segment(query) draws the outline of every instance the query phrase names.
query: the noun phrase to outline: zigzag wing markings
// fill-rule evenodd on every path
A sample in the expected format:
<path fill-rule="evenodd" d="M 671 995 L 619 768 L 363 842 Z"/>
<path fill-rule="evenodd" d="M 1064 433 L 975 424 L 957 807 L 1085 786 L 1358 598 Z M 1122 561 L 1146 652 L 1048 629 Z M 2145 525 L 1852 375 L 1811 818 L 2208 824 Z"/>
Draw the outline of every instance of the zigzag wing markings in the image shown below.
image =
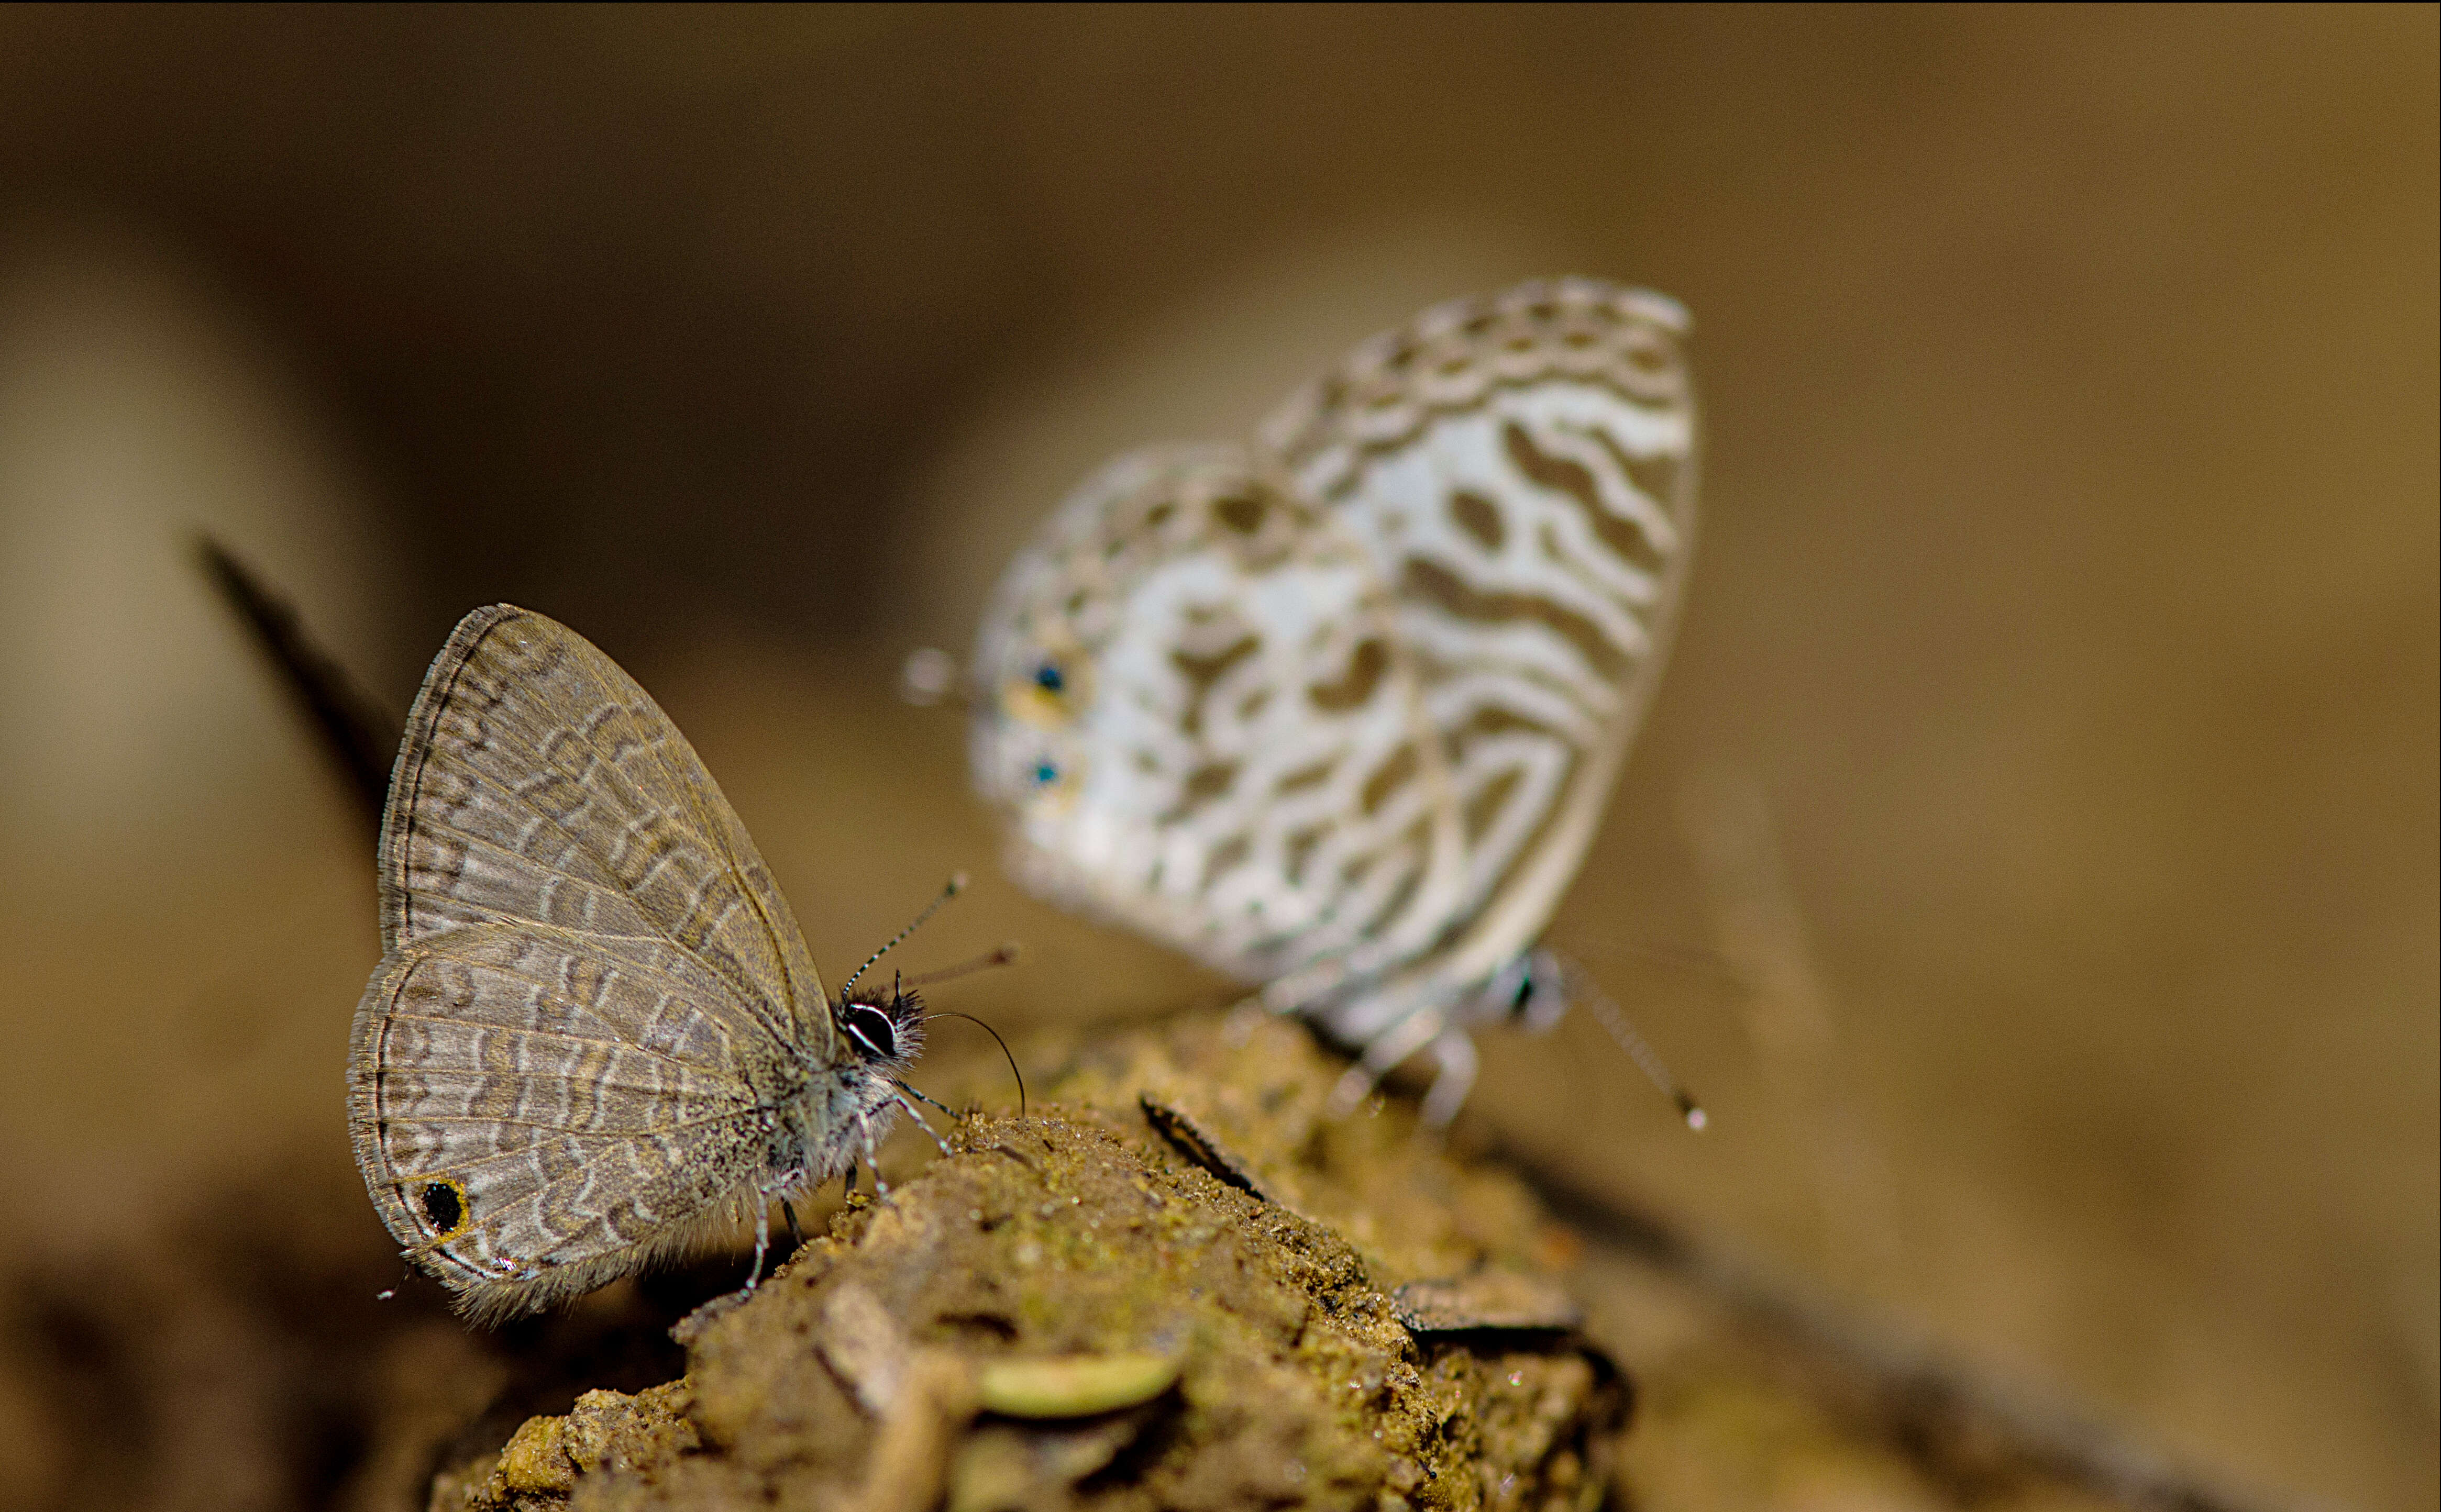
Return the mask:
<path fill-rule="evenodd" d="M 462 620 L 420 691 L 395 773 L 381 853 L 385 956 L 357 1010 L 351 1053 L 351 1122 L 360 1166 L 382 1219 L 410 1255 L 444 1279 L 472 1316 L 499 1318 L 602 1284 L 735 1218 L 769 1184 L 836 1174 L 838 1103 L 873 1097 L 875 1076 L 845 1064 L 805 945 L 761 857 L 692 747 L 643 691 L 580 636 L 542 617 L 500 604 Z"/>
<path fill-rule="evenodd" d="M 818 1055 L 830 1050 L 828 1018 L 802 936 L 741 824 L 691 747 L 644 692 L 583 638 L 542 617 L 503 605 L 468 616 L 443 650 L 410 717 L 384 836 L 384 939 L 394 947 L 491 919 L 515 919 L 595 934 L 615 954 L 620 941 L 660 939 L 700 959 L 729 985 L 725 998 L 779 1045 L 805 1036 Z"/>
<path fill-rule="evenodd" d="M 454 1179 L 468 1218 L 464 1233 L 436 1250 L 496 1277 L 502 1257 L 545 1264 L 564 1251 L 568 1236 L 619 1203 L 576 1204 L 559 1210 L 574 1224 L 546 1225 L 531 1201 L 554 1183 L 580 1177 L 588 1161 L 621 1160 L 636 1166 L 636 1185 L 618 1187 L 652 1206 L 656 1186 L 732 1188 L 752 1175 L 734 1154 L 752 1145 L 762 1122 L 754 1063 L 738 1059 L 731 1027 L 700 1010 L 695 983 L 629 971 L 624 963 L 534 941 L 515 925 L 492 925 L 437 938 L 431 945 L 390 960 L 370 984 L 356 1021 L 350 1104 L 360 1161 L 387 1226 L 409 1249 L 433 1244 L 431 1217 L 409 1207 L 410 1186 Z"/>
<path fill-rule="evenodd" d="M 1679 307 L 1662 297 L 1574 279 L 1442 306 L 1368 342 L 1275 412 L 1252 450 L 1167 448 L 1123 458 L 1075 494 L 1004 576 L 979 636 L 973 759 L 978 786 L 1011 818 L 1013 869 L 1028 887 L 1178 945 L 1365 1045 L 1374 1071 L 1431 1041 L 1461 1096 L 1473 1056 L 1453 1020 L 1522 961 L 1581 864 L 1663 662 L 1684 593 L 1694 529 L 1695 419 Z"/>
<path fill-rule="evenodd" d="M 1398 585 L 1401 636 L 1415 652 L 1428 720 L 1442 741 L 1468 826 L 1468 886 L 1453 924 L 1495 921 L 1466 968 L 1480 971 L 1532 941 L 1580 860 L 1658 673 L 1682 599 L 1694 526 L 1694 411 L 1683 351 L 1685 314 L 1663 297 L 1584 280 L 1562 280 L 1445 306 L 1373 341 L 1285 405 L 1263 429 L 1279 465 L 1367 546 Z"/>
<path fill-rule="evenodd" d="M 1360 944 L 1383 930 L 1388 899 L 1413 896 L 1430 876 L 1456 877 L 1453 824 L 1428 824 L 1424 843 L 1388 849 L 1350 838 L 1363 826 L 1401 834 L 1449 806 L 1415 740 L 1415 685 L 1388 619 L 1389 597 L 1368 560 L 1300 505 L 1264 483 L 1234 450 L 1193 448 L 1131 454 L 1087 482 L 1004 578 L 978 660 L 979 693 L 996 707 L 976 728 L 974 766 L 986 793 L 1019 814 L 1013 864 L 1028 886 L 1149 933 L 1241 977 L 1264 978 Z M 1048 667 L 1061 686 L 1037 681 Z"/>

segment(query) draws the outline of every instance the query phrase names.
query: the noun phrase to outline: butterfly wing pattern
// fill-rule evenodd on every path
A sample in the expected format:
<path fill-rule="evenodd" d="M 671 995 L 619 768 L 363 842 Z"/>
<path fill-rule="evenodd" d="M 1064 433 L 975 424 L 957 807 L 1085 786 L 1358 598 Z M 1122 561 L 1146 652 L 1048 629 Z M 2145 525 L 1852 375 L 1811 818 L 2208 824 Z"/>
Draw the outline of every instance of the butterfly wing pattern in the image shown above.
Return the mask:
<path fill-rule="evenodd" d="M 1388 1067 L 1429 1046 L 1441 1068 L 1426 1114 L 1451 1117 L 1474 1074 L 1468 1022 L 1510 1012 L 1550 965 L 1530 949 L 1582 860 L 1662 664 L 1684 594 L 1695 524 L 1695 421 L 1681 308 L 1662 296 L 1571 279 L 1445 305 L 1371 341 L 1279 408 L 1247 447 L 1161 448 L 1119 459 L 1073 495 L 1003 576 L 979 634 L 971 756 L 979 788 L 1010 822 L 1012 870 L 1029 889 L 1183 948 L 1365 1053 L 1342 1093 L 1358 1096 Z"/>
<path fill-rule="evenodd" d="M 410 713 L 378 853 L 384 954 L 356 1012 L 351 1051 L 350 1112 L 358 1161 L 382 1218 L 408 1254 L 452 1287 L 470 1315 L 496 1319 L 588 1289 L 753 1212 L 769 1197 L 834 1174 L 842 1131 L 888 1118 L 868 1069 L 846 1052 L 797 925 L 740 821 L 683 736 L 638 684 L 582 637 L 543 616 L 501 604 L 467 615 L 438 657 Z"/>

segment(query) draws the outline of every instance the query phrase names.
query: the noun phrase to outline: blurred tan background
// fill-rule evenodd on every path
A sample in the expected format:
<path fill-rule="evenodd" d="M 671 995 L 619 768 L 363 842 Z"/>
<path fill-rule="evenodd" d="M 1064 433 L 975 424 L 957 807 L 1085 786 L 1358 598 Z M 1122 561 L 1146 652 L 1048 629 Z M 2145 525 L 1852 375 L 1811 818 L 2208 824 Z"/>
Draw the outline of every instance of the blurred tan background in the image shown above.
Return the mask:
<path fill-rule="evenodd" d="M 958 866 L 987 882 L 926 932 L 917 965 L 1021 938 L 1029 963 L 939 993 L 1011 1030 L 1221 1000 L 1220 983 L 1015 896 L 964 780 L 961 721 L 894 698 L 908 648 L 964 645 L 998 564 L 1068 486 L 1117 447 L 1232 435 L 1346 345 L 1439 298 L 1563 271 L 1651 284 L 1689 303 L 1709 420 L 1705 535 L 1682 645 L 1602 837 L 1551 936 L 1594 967 L 1716 1112 L 1691 1139 L 1582 1015 L 1547 1041 L 1496 1041 L 1475 1116 L 1549 1166 L 1824 1288 L 1875 1325 L 2086 1410 L 2226 1485 L 2302 1506 L 2430 1508 L 2441 1493 L 2436 1087 L 2441 484 L 2436 484 L 2436 10 L 0 10 L 0 1268 L 115 1284 L 81 1256 L 179 1253 L 175 1215 L 200 1204 L 238 1229 L 323 1225 L 349 1287 L 396 1279 L 349 1162 L 339 1088 L 349 1016 L 375 950 L 368 843 L 345 795 L 186 554 L 203 526 L 278 581 L 394 711 L 460 612 L 505 597 L 566 619 L 630 665 L 691 734 L 775 864 L 826 969 L 870 950 Z M 43 1504 L 81 1481 L 41 1349 L 0 1350 L 0 1505 Z"/>

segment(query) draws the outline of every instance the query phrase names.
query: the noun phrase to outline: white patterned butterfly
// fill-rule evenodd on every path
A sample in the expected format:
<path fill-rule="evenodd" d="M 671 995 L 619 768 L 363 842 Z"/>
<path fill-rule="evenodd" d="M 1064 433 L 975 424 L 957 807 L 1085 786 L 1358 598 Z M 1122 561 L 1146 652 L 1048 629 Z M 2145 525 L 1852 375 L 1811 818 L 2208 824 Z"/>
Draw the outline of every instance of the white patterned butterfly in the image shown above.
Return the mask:
<path fill-rule="evenodd" d="M 1006 569 L 985 611 L 973 669 L 972 767 L 981 791 L 1009 821 L 1012 871 L 1031 891 L 1141 931 L 1251 984 L 1270 1010 L 1298 1013 L 1362 1056 L 1337 1090 L 1344 1110 L 1408 1056 L 1428 1052 L 1438 1068 L 1423 1111 L 1435 1125 L 1454 1117 L 1475 1075 L 1470 1024 L 1516 1017 L 1546 1027 L 1566 1007 L 1560 963 L 1534 945 L 1582 862 L 1658 675 L 1685 591 L 1695 523 L 1695 413 L 1683 351 L 1688 316 L 1665 296 L 1569 279 L 1444 305 L 1368 342 L 1277 410 L 1251 446 L 1158 447 L 1119 458 L 1072 495 Z M 1701 1115 L 1599 996 L 1605 1021 L 1700 1127 Z"/>

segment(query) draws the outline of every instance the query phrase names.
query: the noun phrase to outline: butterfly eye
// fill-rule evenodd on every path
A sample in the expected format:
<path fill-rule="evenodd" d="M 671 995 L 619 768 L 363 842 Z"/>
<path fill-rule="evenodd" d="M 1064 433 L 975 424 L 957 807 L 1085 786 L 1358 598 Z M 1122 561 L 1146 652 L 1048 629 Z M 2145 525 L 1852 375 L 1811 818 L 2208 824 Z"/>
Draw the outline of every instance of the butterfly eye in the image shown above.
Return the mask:
<path fill-rule="evenodd" d="M 896 1055 L 896 1035 L 895 1027 L 886 1014 L 869 1005 L 850 1005 L 842 1014 L 842 1027 L 859 1053 L 867 1059 L 890 1059 Z"/>
<path fill-rule="evenodd" d="M 1045 662 L 1035 672 L 1034 680 L 1037 686 L 1046 692 L 1056 694 L 1064 691 L 1066 679 L 1061 668 L 1055 663 Z"/>

